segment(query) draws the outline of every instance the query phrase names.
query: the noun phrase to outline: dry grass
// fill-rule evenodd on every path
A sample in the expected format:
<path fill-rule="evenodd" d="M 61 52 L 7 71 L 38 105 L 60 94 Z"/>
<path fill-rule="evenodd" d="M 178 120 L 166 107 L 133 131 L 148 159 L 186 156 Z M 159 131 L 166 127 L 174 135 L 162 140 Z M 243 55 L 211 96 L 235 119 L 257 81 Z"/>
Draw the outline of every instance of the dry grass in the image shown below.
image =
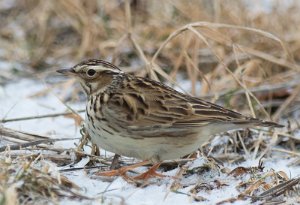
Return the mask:
<path fill-rule="evenodd" d="M 227 106 L 239 109 L 250 109 L 252 116 L 263 114 L 265 118 L 272 117 L 277 120 L 292 108 L 286 105 L 298 103 L 300 98 L 289 89 L 299 83 L 299 53 L 300 45 L 298 37 L 299 31 L 299 15 L 296 11 L 300 6 L 297 0 L 288 5 L 281 1 L 272 1 L 271 6 L 264 11 L 254 8 L 264 5 L 258 1 L 254 1 L 249 4 L 238 1 L 167 1 L 162 3 L 158 1 L 114 1 L 104 2 L 93 0 L 87 2 L 66 0 L 60 1 L 17 0 L 13 6 L 1 9 L 0 14 L 3 20 L 1 23 L 0 40 L 5 50 L 1 57 L 2 60 L 15 61 L 30 68 L 32 72 L 69 65 L 85 58 L 95 57 L 109 60 L 121 66 L 127 71 L 157 79 L 166 80 L 180 87 L 176 82 L 178 75 L 182 75 L 190 79 L 191 89 L 186 91 L 194 95 L 210 96 L 213 101 L 225 95 Z M 202 82 L 201 90 L 196 89 L 196 81 Z M 266 87 L 275 87 L 281 85 L 280 89 L 270 90 Z M 294 94 L 295 97 L 285 102 L 285 98 Z M 281 103 L 280 112 L 273 112 Z M 298 81 L 291 86 L 290 81 Z M 265 86 L 263 91 L 258 89 Z"/>
<path fill-rule="evenodd" d="M 240 194 L 234 198 L 229 198 L 218 203 L 221 204 L 249 199 L 253 201 L 269 202 L 271 204 L 282 203 L 286 202 L 288 198 L 296 200 L 299 193 L 299 184 L 300 178 L 290 178 L 288 173 L 281 171 L 269 170 L 264 168 L 263 160 L 267 161 L 269 156 L 289 159 L 291 157 L 300 156 L 297 151 L 292 151 L 294 147 L 299 146 L 299 141 L 292 140 L 282 142 L 277 138 L 282 138 L 278 132 L 271 131 L 267 132 L 263 132 L 256 130 L 246 130 L 227 134 L 228 140 L 224 143 L 217 143 L 210 141 L 202 147 L 203 153 L 214 158 L 208 157 L 207 162 L 202 165 L 190 167 L 194 159 L 194 154 L 185 159 L 165 161 L 161 166 L 165 171 L 172 170 L 180 165 L 181 167 L 176 174 L 176 178 L 170 186 L 169 191 L 182 194 L 179 190 L 188 186 L 191 188 L 187 195 L 195 201 L 203 201 L 208 200 L 201 196 L 201 192 L 216 189 L 220 189 L 230 185 L 227 183 L 234 183 L 239 182 L 235 187 Z M 29 204 L 44 203 L 49 200 L 53 203 L 58 203 L 60 199 L 65 199 L 91 201 L 98 200 L 100 197 L 87 197 L 77 185 L 63 176 L 64 173 L 84 169 L 88 173 L 93 173 L 100 170 L 107 170 L 111 163 L 112 159 L 91 155 L 84 153 L 79 150 L 57 148 L 47 144 L 51 141 L 41 140 L 48 137 L 16 131 L 1 126 L 0 133 L 3 139 L 17 144 L 19 146 L 9 146 L 1 147 L 0 164 L 0 204 Z M 260 163 L 254 167 L 238 167 L 234 169 L 229 169 L 221 162 L 238 163 L 250 158 L 254 159 L 259 159 Z M 80 161 L 84 157 L 89 157 L 89 165 L 55 171 L 56 166 L 69 164 L 73 164 Z M 207 172 L 210 176 L 215 174 L 217 179 L 208 183 L 197 180 L 185 180 L 193 175 L 200 176 L 205 175 Z M 142 188 L 150 184 L 142 182 L 137 181 L 127 181 Z M 124 166 L 133 163 L 123 158 L 121 162 Z M 227 175 L 226 180 L 219 180 L 220 173 Z M 24 141 L 31 143 L 30 147 L 24 146 Z M 276 146 L 286 147 L 285 149 L 273 148 Z M 290 164 L 290 166 L 299 166 L 299 164 Z M 276 155 L 277 152 L 283 153 L 280 155 Z"/>
<path fill-rule="evenodd" d="M 58 202 L 59 198 L 64 197 L 83 199 L 89 199 L 79 193 L 80 188 L 75 184 L 57 172 L 55 177 L 54 172 L 50 170 L 50 166 L 41 159 L 42 155 L 24 155 L 14 159 L 12 159 L 8 151 L 6 157 L 1 157 L 0 162 L 0 179 L 1 177 L 0 186 L 0 204 L 30 204 L 45 203 L 51 201 L 54 203 Z"/>
<path fill-rule="evenodd" d="M 167 82 L 180 88 L 179 77 L 190 80 L 190 89 L 184 91 L 212 101 L 222 103 L 227 107 L 236 109 L 247 114 L 277 121 L 284 119 L 289 122 L 287 129 L 281 132 L 255 133 L 248 131 L 231 134 L 228 144 L 215 145 L 210 142 L 202 148 L 205 153 L 214 155 L 217 160 L 225 160 L 232 163 L 242 161 L 241 152 L 258 159 L 276 152 L 299 157 L 299 139 L 293 138 L 294 134 L 300 126 L 299 118 L 300 86 L 300 41 L 299 37 L 300 29 L 300 3 L 296 0 L 290 2 L 275 0 L 271 1 L 270 6 L 264 10 L 256 8 L 264 7 L 260 0 L 250 1 L 217 0 L 213 1 L 199 0 L 184 1 L 178 0 L 167 1 L 125 0 L 97 1 L 63 0 L 59 1 L 47 0 L 15 0 L 10 4 L 3 0 L 0 3 L 0 45 L 0 61 L 17 62 L 23 69 L 13 67 L 0 73 L 0 81 L 5 83 L 16 77 L 33 76 L 44 79 L 57 68 L 71 65 L 86 58 L 102 58 L 121 66 L 125 71 Z M 38 198 L 42 200 L 50 197 L 54 201 L 61 196 L 85 198 L 77 193 L 65 191 L 73 183 L 61 181 L 49 175 L 47 171 L 37 171 L 35 166 L 41 161 L 34 156 L 20 163 L 22 156 L 17 156 L 7 161 L 7 156 L 1 158 L 0 164 L 1 190 L 0 205 L 6 199 L 16 199 L 16 195 L 25 202 Z M 262 173 L 243 185 L 240 198 L 256 196 L 253 200 L 265 200 L 264 190 L 276 189 L 278 182 L 299 182 L 286 177 L 278 181 L 278 173 Z M 35 147 L 41 143 L 38 138 L 15 139 L 14 131 L 13 137 L 9 138 L 18 144 Z M 61 163 L 68 161 L 69 157 L 61 158 L 58 149 L 54 155 L 47 155 L 49 160 Z M 78 100 L 78 91 L 76 90 L 71 94 L 63 92 L 61 98 Z M 63 90 L 70 90 L 75 81 L 69 81 L 60 86 Z M 41 177 L 45 182 L 37 191 L 34 186 Z M 31 97 L 41 96 L 55 88 L 51 87 Z M 59 113 L 40 117 L 54 117 L 70 113 Z M 190 191 L 195 200 L 204 200 L 196 197 L 196 189 Z M 2 119 L 1 123 L 18 120 L 27 120 L 23 119 Z M 248 174 L 248 168 L 241 168 L 245 173 L 236 172 L 241 175 Z M 300 160 L 296 160 L 293 165 L 300 165 Z M 80 158 L 83 154 L 77 151 L 76 155 Z M 200 89 L 196 86 L 198 82 L 202 83 Z M 266 184 L 261 178 L 272 182 Z M 49 149 L 46 145 L 38 149 Z M 185 171 L 177 173 L 183 177 Z M 110 165 L 105 161 L 101 160 L 103 164 Z M 228 201 L 235 201 L 239 199 L 228 199 Z M 17 201 L 10 201 L 13 205 Z M 287 137 L 287 141 L 281 140 Z M 12 172 L 11 176 L 6 174 Z"/>

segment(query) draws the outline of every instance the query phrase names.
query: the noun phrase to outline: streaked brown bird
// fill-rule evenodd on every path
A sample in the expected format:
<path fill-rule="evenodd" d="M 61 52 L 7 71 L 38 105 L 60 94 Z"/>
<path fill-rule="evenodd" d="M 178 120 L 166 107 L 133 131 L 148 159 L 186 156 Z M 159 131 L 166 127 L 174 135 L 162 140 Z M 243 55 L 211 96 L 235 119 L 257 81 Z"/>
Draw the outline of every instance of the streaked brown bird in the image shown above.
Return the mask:
<path fill-rule="evenodd" d="M 118 170 L 114 170 L 104 173 L 104 175 L 110 175 L 123 174 L 130 169 L 149 162 L 157 163 L 147 172 L 136 178 L 147 178 L 154 175 L 159 175 L 154 170 L 159 166 L 159 162 L 163 160 L 180 158 L 198 149 L 200 145 L 207 141 L 211 135 L 231 130 L 255 126 L 265 126 L 282 127 L 276 123 L 245 116 L 239 113 L 209 102 L 179 92 L 159 82 L 147 78 L 137 77 L 133 75 L 125 73 L 116 66 L 106 61 L 91 59 L 80 63 L 71 68 L 58 70 L 58 72 L 64 74 L 76 77 L 87 95 L 85 127 L 93 142 L 105 150 L 121 155 L 137 158 L 148 161 L 132 166 L 122 168 Z"/>

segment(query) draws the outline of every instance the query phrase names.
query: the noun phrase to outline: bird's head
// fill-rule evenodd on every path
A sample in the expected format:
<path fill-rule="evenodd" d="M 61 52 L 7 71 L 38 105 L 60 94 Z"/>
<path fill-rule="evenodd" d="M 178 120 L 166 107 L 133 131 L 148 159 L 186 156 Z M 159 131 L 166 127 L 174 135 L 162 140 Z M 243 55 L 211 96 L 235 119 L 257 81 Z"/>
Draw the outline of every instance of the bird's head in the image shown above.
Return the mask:
<path fill-rule="evenodd" d="M 106 88 L 112 81 L 114 77 L 115 76 L 120 74 L 123 73 L 118 67 L 108 62 L 101 60 L 94 59 L 90 59 L 82 62 L 70 68 L 57 70 L 57 72 L 58 72 L 65 75 L 70 76 L 76 77 L 87 94 L 88 95 L 94 94 L 96 93 L 103 92 Z"/>

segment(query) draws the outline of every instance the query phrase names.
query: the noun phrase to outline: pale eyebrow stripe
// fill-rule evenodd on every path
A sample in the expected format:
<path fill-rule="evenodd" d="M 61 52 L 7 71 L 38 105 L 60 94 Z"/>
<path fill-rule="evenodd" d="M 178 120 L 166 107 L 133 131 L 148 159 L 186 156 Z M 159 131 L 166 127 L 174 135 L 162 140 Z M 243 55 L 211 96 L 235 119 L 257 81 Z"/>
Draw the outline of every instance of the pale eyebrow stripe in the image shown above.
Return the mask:
<path fill-rule="evenodd" d="M 101 71 L 99 72 L 104 71 L 110 71 L 115 73 L 119 73 L 120 71 L 123 72 L 120 70 L 118 70 L 105 67 L 101 66 L 95 66 L 95 70 L 97 71 Z"/>
<path fill-rule="evenodd" d="M 84 65 L 84 64 L 92 66 L 100 66 L 101 64 L 107 67 L 108 68 L 116 69 L 117 70 L 121 71 L 121 69 L 113 64 L 110 63 L 106 61 L 97 59 L 89 59 L 91 60 L 87 60 L 80 63 L 77 65 Z"/>

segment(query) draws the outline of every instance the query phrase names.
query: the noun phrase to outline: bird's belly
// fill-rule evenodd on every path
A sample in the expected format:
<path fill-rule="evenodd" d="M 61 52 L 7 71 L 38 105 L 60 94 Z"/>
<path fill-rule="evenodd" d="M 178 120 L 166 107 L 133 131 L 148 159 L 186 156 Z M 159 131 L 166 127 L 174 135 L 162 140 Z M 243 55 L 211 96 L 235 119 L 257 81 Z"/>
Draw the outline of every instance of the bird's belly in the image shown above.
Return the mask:
<path fill-rule="evenodd" d="M 140 137 L 136 137 L 128 135 L 127 136 L 113 131 L 111 128 L 102 124 L 101 128 L 88 126 L 91 123 L 87 123 L 88 127 L 88 132 L 93 142 L 94 143 L 101 148 L 114 153 L 130 157 L 133 157 L 145 160 L 151 160 L 155 162 L 158 161 L 172 159 L 176 159 L 188 154 L 198 149 L 201 144 L 207 140 L 207 139 L 203 141 L 203 137 L 200 137 L 198 133 L 193 136 L 167 137 L 168 136 L 154 137 L 148 137 L 144 138 Z"/>

